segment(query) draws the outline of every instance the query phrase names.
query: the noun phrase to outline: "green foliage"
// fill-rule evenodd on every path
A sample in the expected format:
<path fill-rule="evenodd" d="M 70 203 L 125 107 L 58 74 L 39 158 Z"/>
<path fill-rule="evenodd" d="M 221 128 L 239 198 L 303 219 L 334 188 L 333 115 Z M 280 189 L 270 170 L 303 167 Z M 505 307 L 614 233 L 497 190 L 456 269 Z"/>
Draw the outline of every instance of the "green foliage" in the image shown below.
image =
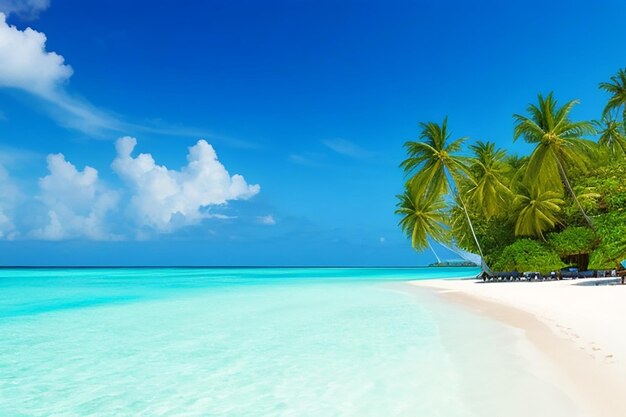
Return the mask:
<path fill-rule="evenodd" d="M 471 157 L 462 150 L 466 137 L 452 141 L 446 119 L 441 123 L 421 123 L 419 141 L 406 142 L 407 158 L 401 165 L 408 177 L 406 194 L 400 196 L 397 213 L 404 216 L 400 223 L 403 230 L 410 237 L 415 248 L 425 248 L 429 237 L 438 240 L 453 240 L 460 248 L 482 254 L 486 263 L 496 270 L 510 270 L 547 272 L 565 266 L 559 257 L 590 253 L 589 268 L 615 268 L 626 256 L 626 95 L 626 69 L 621 69 L 610 80 L 599 87 L 610 95 L 599 122 L 573 121 L 569 115 L 579 101 L 573 100 L 560 106 L 552 93 L 545 96 L 539 95 L 537 103 L 529 105 L 524 115 L 514 114 L 514 140 L 521 138 L 535 147 L 529 156 L 508 155 L 490 142 L 478 141 L 469 146 Z M 597 143 L 588 139 L 589 135 L 596 135 Z"/>
<path fill-rule="evenodd" d="M 545 190 L 540 186 L 520 187 L 520 193 L 516 195 L 514 202 L 514 208 L 517 218 L 515 226 L 515 236 L 534 236 L 542 238 L 545 231 L 553 229 L 559 221 L 558 215 L 564 202 L 558 192 L 550 190 Z"/>
<path fill-rule="evenodd" d="M 528 239 L 519 239 L 510 245 L 506 246 L 493 264 L 493 268 L 499 271 L 509 271 L 516 270 L 521 272 L 532 271 L 537 271 L 546 274 L 552 271 L 560 269 L 566 266 L 555 252 L 546 245 L 536 240 Z"/>
<path fill-rule="evenodd" d="M 508 168 L 504 162 L 506 154 L 504 150 L 500 149 L 496 149 L 494 143 L 478 141 L 475 145 L 470 145 L 470 147 L 475 154 L 470 166 L 471 177 L 473 178 L 472 186 L 467 192 L 469 203 L 484 215 L 488 219 L 503 212 L 507 204 L 510 203 L 511 192 L 505 183 L 506 179 L 505 174 Z"/>
<path fill-rule="evenodd" d="M 624 131 L 624 127 L 623 122 L 614 118 L 607 114 L 605 114 L 601 120 L 594 122 L 598 131 L 599 136 L 598 143 L 600 146 L 606 149 L 611 157 L 619 157 L 623 158 L 626 153 L 626 134 Z"/>
<path fill-rule="evenodd" d="M 598 241 L 595 232 L 587 227 L 578 227 L 572 226 L 564 229 L 563 231 L 549 234 L 547 240 L 554 251 L 560 256 L 574 255 L 587 253 L 591 253 L 597 245 Z"/>
<path fill-rule="evenodd" d="M 538 105 L 530 104 L 527 110 L 528 116 L 514 114 L 515 125 L 514 132 L 514 140 L 523 137 L 527 143 L 535 144 L 535 148 L 529 158 L 523 179 L 524 185 L 543 191 L 553 191 L 562 194 L 564 187 L 577 204 L 585 221 L 592 227 L 592 223 L 579 203 L 576 195 L 570 184 L 567 171 L 572 170 L 580 172 L 587 172 L 597 148 L 596 144 L 583 138 L 587 134 L 594 134 L 595 130 L 592 123 L 587 121 L 581 121 L 575 122 L 569 119 L 569 115 L 574 106 L 578 104 L 577 100 L 570 101 L 559 107 L 558 102 L 550 92 L 546 97 L 538 94 Z"/>
<path fill-rule="evenodd" d="M 557 101 L 551 92 L 545 97 L 538 94 L 538 105 L 530 104 L 527 109 L 528 116 L 515 114 L 514 140 L 522 137 L 527 142 L 536 146 L 529 158 L 523 181 L 529 185 L 540 185 L 547 189 L 562 189 L 565 174 L 560 167 L 586 171 L 590 162 L 589 155 L 593 144 L 582 137 L 586 134 L 594 134 L 595 130 L 590 122 L 584 121 L 575 122 L 570 120 L 569 114 L 578 101 L 572 100 L 559 107 Z"/>
<path fill-rule="evenodd" d="M 610 94 L 609 99 L 603 111 L 603 115 L 607 115 L 613 110 L 622 110 L 626 119 L 626 69 L 619 69 L 617 74 L 611 77 L 609 82 L 603 82 L 599 84 L 599 88 Z"/>
<path fill-rule="evenodd" d="M 589 174 L 576 179 L 577 187 L 581 190 L 581 194 L 586 193 L 593 194 L 590 211 L 591 214 L 600 214 L 612 211 L 619 211 L 626 210 L 626 159 L 620 159 L 601 165 Z"/>
<path fill-rule="evenodd" d="M 447 215 L 444 210 L 446 206 L 441 196 L 424 195 L 416 196 L 409 190 L 402 194 L 397 196 L 398 200 L 396 214 L 403 216 L 399 223 L 403 232 L 411 239 L 412 247 L 417 250 L 421 250 L 428 247 L 428 236 L 439 241 L 445 241 L 447 230 L 445 224 Z"/>
<path fill-rule="evenodd" d="M 447 194 L 454 185 L 449 181 L 448 173 L 454 183 L 467 172 L 466 159 L 458 155 L 462 145 L 466 138 L 460 138 L 450 142 L 451 135 L 447 126 L 447 117 L 440 125 L 434 122 L 420 123 L 420 141 L 409 141 L 404 144 L 409 157 L 401 163 L 401 167 L 409 177 L 409 184 L 416 196 L 426 194 L 440 196 Z"/>
<path fill-rule="evenodd" d="M 600 239 L 600 243 L 596 250 L 590 255 L 590 268 L 601 269 L 615 268 L 619 266 L 619 262 L 626 259 L 626 210 L 614 211 L 598 216 L 595 221 Z"/>
<path fill-rule="evenodd" d="M 406 185 L 414 201 L 442 201 L 445 195 L 454 190 L 455 197 L 464 211 L 469 228 L 472 229 L 471 219 L 462 198 L 462 193 L 458 192 L 460 183 L 467 181 L 473 181 L 469 174 L 468 163 L 468 158 L 459 154 L 463 143 L 467 138 L 461 138 L 451 141 L 451 134 L 447 128 L 447 116 L 440 125 L 434 122 L 420 123 L 420 142 L 409 141 L 404 144 L 409 157 L 400 164 L 409 178 Z M 419 232 L 438 241 L 440 237 L 431 234 L 429 230 L 423 229 Z M 478 250 L 482 253 L 478 240 L 474 237 Z"/>

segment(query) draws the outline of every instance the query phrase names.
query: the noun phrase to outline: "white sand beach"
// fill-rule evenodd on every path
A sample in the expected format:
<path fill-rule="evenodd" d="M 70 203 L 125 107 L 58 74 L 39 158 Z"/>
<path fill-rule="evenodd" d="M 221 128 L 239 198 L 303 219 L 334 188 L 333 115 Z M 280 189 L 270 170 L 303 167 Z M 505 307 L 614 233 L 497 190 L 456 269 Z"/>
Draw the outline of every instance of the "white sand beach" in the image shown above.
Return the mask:
<path fill-rule="evenodd" d="M 575 396 L 596 416 L 626 416 L 626 401 L 622 392 L 626 387 L 626 286 L 614 285 L 616 279 L 592 279 L 537 282 L 508 282 L 484 283 L 480 280 L 459 280 L 438 280 L 412 281 L 412 285 L 433 289 L 447 299 L 522 330 L 530 342 L 555 364 L 557 369 L 562 373 L 564 388 Z"/>

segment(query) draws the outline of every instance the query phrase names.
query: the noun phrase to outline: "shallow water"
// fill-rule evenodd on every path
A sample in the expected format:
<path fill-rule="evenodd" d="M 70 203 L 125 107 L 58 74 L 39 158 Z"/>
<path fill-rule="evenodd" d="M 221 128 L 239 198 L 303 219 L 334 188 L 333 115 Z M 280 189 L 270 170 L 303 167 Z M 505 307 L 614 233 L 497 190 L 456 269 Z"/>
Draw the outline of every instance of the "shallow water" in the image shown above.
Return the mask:
<path fill-rule="evenodd" d="M 476 271 L 460 268 L 415 269 L 64 269 L 0 270 L 0 416 L 159 416 L 163 415 L 248 417 L 394 416 L 473 416 L 502 415 L 504 405 L 520 405 L 507 415 L 541 415 L 532 412 L 552 406 L 552 415 L 575 416 L 572 402 L 552 383 L 542 378 L 519 353 L 521 337 L 511 329 L 442 302 L 427 291 L 410 290 L 404 280 L 475 275 Z"/>

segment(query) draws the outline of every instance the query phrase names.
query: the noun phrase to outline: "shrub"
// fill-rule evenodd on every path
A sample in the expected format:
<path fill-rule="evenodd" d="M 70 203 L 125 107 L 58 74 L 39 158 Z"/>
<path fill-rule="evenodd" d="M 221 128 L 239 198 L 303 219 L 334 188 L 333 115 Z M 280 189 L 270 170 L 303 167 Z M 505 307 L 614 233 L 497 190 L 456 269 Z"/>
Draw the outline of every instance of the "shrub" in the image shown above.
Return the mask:
<path fill-rule="evenodd" d="M 547 239 L 552 249 L 560 256 L 574 255 L 586 253 L 591 253 L 597 245 L 598 241 L 594 232 L 590 229 L 586 227 L 576 227 L 570 226 L 560 232 L 549 234 Z"/>
<path fill-rule="evenodd" d="M 552 249 L 536 240 L 528 239 L 519 239 L 504 249 L 493 266 L 497 271 L 504 271 L 517 270 L 521 272 L 532 271 L 537 271 L 546 274 L 551 271 L 563 268 L 565 265 L 560 259 L 558 255 Z"/>
<path fill-rule="evenodd" d="M 600 243 L 596 250 L 591 254 L 589 267 L 593 269 L 607 269 L 617 267 L 620 261 L 626 259 L 626 211 L 615 211 L 596 217 L 593 222 L 597 228 Z"/>

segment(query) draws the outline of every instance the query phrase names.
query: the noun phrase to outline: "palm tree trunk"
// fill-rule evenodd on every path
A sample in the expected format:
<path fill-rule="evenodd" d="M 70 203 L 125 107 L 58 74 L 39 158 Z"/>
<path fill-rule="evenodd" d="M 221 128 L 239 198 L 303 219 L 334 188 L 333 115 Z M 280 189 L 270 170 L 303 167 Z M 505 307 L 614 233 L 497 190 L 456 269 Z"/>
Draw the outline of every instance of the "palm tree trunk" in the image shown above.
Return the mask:
<path fill-rule="evenodd" d="M 455 180 L 454 176 L 448 171 L 446 176 L 449 185 L 451 189 L 453 188 L 458 197 L 467 219 L 474 240 L 477 246 L 481 259 L 481 268 L 484 272 L 488 272 L 489 268 L 485 261 L 483 253 L 472 223 L 467 209 Z"/>
<path fill-rule="evenodd" d="M 592 230 L 597 231 L 592 221 L 588 216 L 583 208 L 576 195 L 568 179 L 564 168 L 561 162 L 558 157 L 554 159 L 556 159 L 560 174 L 565 185 L 568 191 L 574 200 L 578 207 L 586 222 Z"/>
<path fill-rule="evenodd" d="M 484 262 L 484 257 L 481 246 L 480 245 L 478 240 L 472 223 L 467 209 L 465 204 L 462 198 L 460 193 L 457 187 L 457 194 L 462 206 L 466 216 L 469 226 L 475 242 L 477 246 L 478 250 L 483 262 Z M 456 188 L 456 183 L 455 186 Z"/>
<path fill-rule="evenodd" d="M 469 226 L 483 263 L 486 265 L 484 258 L 483 252 L 478 240 L 472 223 L 466 206 L 464 202 L 458 187 L 454 178 L 450 172 L 448 172 L 449 177 L 448 180 L 452 188 L 453 187 L 458 197 L 467 219 Z"/>
<path fill-rule="evenodd" d="M 430 243 L 431 242 L 427 240 L 428 245 L 431 251 L 436 258 L 438 263 L 441 263 L 441 259 L 440 259 Z"/>

